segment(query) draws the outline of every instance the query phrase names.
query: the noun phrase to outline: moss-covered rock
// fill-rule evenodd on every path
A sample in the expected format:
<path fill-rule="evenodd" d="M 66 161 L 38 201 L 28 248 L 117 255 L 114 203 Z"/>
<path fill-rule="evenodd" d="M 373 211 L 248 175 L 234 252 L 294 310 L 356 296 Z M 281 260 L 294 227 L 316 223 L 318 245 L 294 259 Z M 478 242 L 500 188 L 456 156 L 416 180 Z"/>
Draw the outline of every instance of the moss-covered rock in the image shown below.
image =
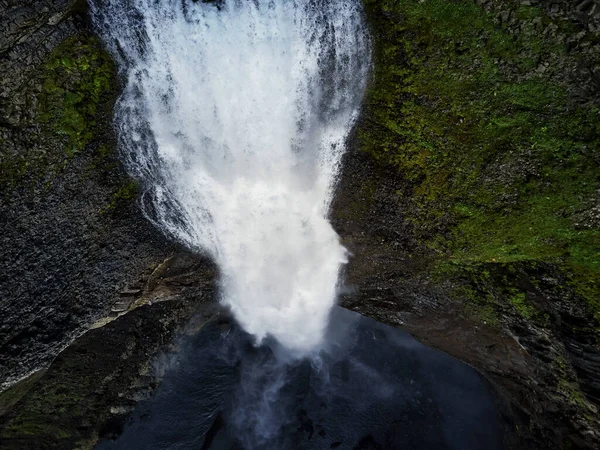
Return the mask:
<path fill-rule="evenodd" d="M 120 296 L 119 290 L 137 282 L 150 264 L 160 263 L 174 248 L 134 205 L 139 193 L 138 185 L 128 177 L 118 159 L 116 141 L 112 125 L 114 105 L 119 88 L 114 65 L 90 27 L 85 1 L 43 1 L 36 2 L 6 2 L 0 8 L 7 25 L 0 32 L 0 67 L 4 76 L 0 82 L 0 271 L 0 391 L 32 371 L 47 366 L 64 347 L 100 318 L 107 316 Z"/>
<path fill-rule="evenodd" d="M 23 89 L 27 91 L 35 108 L 36 119 L 21 131 L 23 142 L 16 142 L 14 137 L 8 132 L 0 161 L 0 183 L 6 193 L 23 180 L 42 188 L 65 169 L 74 155 L 82 150 L 97 136 L 107 137 L 107 130 L 102 128 L 108 125 L 117 93 L 117 84 L 114 64 L 96 37 L 84 30 L 65 40 L 50 53 L 47 60 L 34 72 L 31 79 Z M 100 145 L 97 156 L 110 156 L 104 150 L 115 146 Z"/>
<path fill-rule="evenodd" d="M 600 313 L 600 229 L 593 212 L 599 200 L 600 176 L 600 109 L 595 97 L 579 99 L 573 80 L 567 76 L 577 55 L 566 43 L 561 32 L 572 34 L 574 25 L 569 21 L 552 19 L 539 8 L 503 2 L 500 18 L 485 11 L 471 0 L 383 1 L 367 1 L 366 5 L 374 32 L 377 36 L 374 82 L 367 99 L 364 125 L 358 135 L 362 148 L 384 163 L 394 165 L 411 185 L 409 194 L 413 205 L 409 212 L 416 232 L 449 260 L 459 262 L 511 262 L 532 260 L 553 261 L 575 275 L 578 287 L 594 309 Z M 511 17 L 511 25 L 501 17 Z"/>
<path fill-rule="evenodd" d="M 100 112 L 101 107 L 114 100 L 116 95 L 115 76 L 115 68 L 112 60 L 104 50 L 96 37 L 86 33 L 66 39 L 53 51 L 43 67 L 41 76 L 43 81 L 39 104 L 39 118 L 49 132 L 61 138 L 66 153 L 70 156 L 79 151 L 93 138 L 97 125 L 96 115 L 101 112 L 105 114 L 110 112 L 110 107 Z"/>

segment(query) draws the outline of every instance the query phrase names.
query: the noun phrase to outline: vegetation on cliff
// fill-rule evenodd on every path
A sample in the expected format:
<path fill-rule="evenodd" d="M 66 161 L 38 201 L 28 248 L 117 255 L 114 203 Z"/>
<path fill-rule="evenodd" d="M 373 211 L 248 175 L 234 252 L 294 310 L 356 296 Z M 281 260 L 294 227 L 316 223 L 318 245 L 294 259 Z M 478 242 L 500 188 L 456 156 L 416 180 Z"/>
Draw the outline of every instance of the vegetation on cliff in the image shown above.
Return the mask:
<path fill-rule="evenodd" d="M 546 396 L 563 408 L 566 416 L 550 419 L 585 429 L 597 429 L 598 380 L 595 362 L 600 338 L 600 101 L 595 69 L 600 63 L 600 35 L 566 14 L 530 5 L 536 1 L 448 0 L 364 0 L 374 39 L 375 68 L 357 133 L 359 147 L 374 157 L 386 171 L 392 168 L 397 172 L 396 191 L 404 222 L 397 227 L 412 234 L 411 238 L 427 249 L 412 276 L 445 288 L 475 324 L 485 324 L 514 337 L 532 359 L 538 375 L 519 381 L 536 391 L 537 401 Z M 527 410 L 529 434 L 544 443 L 555 439 L 561 449 L 574 445 L 561 429 L 554 435 L 553 426 L 543 425 L 551 415 Z M 369 183 L 365 184 L 362 197 L 368 203 Z"/>
<path fill-rule="evenodd" d="M 112 107 L 116 98 L 115 68 L 111 59 L 101 46 L 99 39 L 86 31 L 68 38 L 55 48 L 27 85 L 21 88 L 31 96 L 31 104 L 35 106 L 37 119 L 36 123 L 22 125 L 23 129 L 22 134 L 31 142 L 18 148 L 18 152 L 2 155 L 0 162 L 0 186 L 14 186 L 26 176 L 47 184 L 59 173 L 76 153 L 81 152 L 94 137 L 107 132 L 101 128 L 112 115 Z M 109 153 L 98 152 L 97 159 Z"/>
<path fill-rule="evenodd" d="M 359 134 L 361 146 L 381 162 L 395 166 L 411 186 L 409 194 L 413 205 L 409 213 L 416 234 L 447 261 L 456 264 L 497 262 L 546 261 L 555 263 L 568 272 L 574 284 L 596 312 L 600 314 L 600 222 L 596 209 L 600 184 L 600 155 L 597 151 L 600 140 L 600 109 L 592 97 L 582 97 L 565 76 L 572 58 L 568 54 L 568 43 L 559 38 L 561 32 L 572 33 L 574 25 L 567 20 L 551 19 L 538 8 L 516 4 L 499 18 L 489 14 L 471 0 L 383 1 L 365 0 L 377 34 L 374 82 L 367 99 L 365 123 Z"/>
<path fill-rule="evenodd" d="M 40 96 L 39 111 L 40 121 L 46 125 L 51 133 L 61 137 L 65 145 L 65 151 L 69 156 L 81 150 L 93 137 L 97 123 L 96 116 L 103 102 L 114 99 L 114 65 L 111 58 L 102 48 L 97 38 L 87 35 L 70 37 L 55 49 L 43 67 L 43 88 Z"/>

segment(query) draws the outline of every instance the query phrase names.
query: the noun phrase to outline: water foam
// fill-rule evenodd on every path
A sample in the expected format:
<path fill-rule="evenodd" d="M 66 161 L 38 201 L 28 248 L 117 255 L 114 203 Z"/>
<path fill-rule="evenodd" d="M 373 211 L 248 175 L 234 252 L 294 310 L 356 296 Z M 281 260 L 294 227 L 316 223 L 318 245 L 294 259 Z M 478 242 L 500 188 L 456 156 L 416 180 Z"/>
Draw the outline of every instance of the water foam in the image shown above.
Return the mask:
<path fill-rule="evenodd" d="M 147 216 L 165 231 L 192 248 L 208 253 L 220 266 L 223 300 L 243 327 L 260 341 L 270 335 L 292 353 L 305 354 L 319 348 L 335 298 L 340 267 L 347 261 L 346 252 L 326 218 L 347 137 L 359 109 L 369 66 L 369 43 L 363 20 L 360 0 L 226 0 L 208 3 L 188 0 L 93 0 L 91 7 L 94 21 L 119 64 L 126 85 L 117 107 L 116 118 L 121 150 L 129 171 L 144 182 L 147 190 L 144 203 Z"/>

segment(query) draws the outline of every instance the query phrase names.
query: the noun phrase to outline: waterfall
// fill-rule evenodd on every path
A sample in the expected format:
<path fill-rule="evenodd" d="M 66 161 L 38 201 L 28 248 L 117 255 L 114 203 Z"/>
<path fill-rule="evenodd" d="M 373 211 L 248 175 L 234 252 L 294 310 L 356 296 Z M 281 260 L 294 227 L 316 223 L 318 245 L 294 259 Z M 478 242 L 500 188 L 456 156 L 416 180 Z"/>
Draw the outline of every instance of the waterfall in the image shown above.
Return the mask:
<path fill-rule="evenodd" d="M 145 215 L 163 230 L 192 249 L 209 254 L 220 267 L 221 299 L 244 329 L 256 337 L 257 343 L 270 336 L 295 355 L 305 355 L 319 349 L 335 299 L 340 269 L 348 257 L 327 217 L 346 139 L 359 111 L 370 63 L 370 48 L 360 0 L 227 0 L 206 2 L 189 0 L 91 0 L 91 11 L 95 25 L 118 63 L 125 87 L 116 109 L 115 120 L 122 157 L 131 174 L 142 181 L 146 190 L 143 203 Z"/>

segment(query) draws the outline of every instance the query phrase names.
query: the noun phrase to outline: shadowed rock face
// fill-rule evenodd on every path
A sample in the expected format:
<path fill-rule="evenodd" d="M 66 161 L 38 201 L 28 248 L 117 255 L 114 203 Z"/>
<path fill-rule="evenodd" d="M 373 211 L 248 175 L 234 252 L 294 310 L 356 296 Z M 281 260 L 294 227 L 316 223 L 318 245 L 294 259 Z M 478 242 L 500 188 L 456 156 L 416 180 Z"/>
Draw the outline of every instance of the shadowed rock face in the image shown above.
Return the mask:
<path fill-rule="evenodd" d="M 112 64 L 88 29 L 85 2 L 53 1 L 28 2 L 0 1 L 0 71 L 3 75 L 0 81 L 0 306 L 0 387 L 47 363 L 67 344 L 98 318 L 109 313 L 120 292 L 131 285 L 141 287 L 153 268 L 172 252 L 172 245 L 144 219 L 132 201 L 139 190 L 127 178 L 117 159 L 111 125 L 112 107 L 118 89 Z"/>
<path fill-rule="evenodd" d="M 168 353 L 177 351 L 177 343 L 173 339 L 180 326 L 188 322 L 191 315 L 198 314 L 197 319 L 199 325 L 210 316 L 211 305 L 182 298 L 166 303 L 159 303 L 139 308 L 101 328 L 90 331 L 76 341 L 58 356 L 51 366 L 10 413 L 0 417 L 0 441 L 5 449 L 59 448 L 70 449 L 78 447 L 91 448 L 98 437 L 109 438 L 119 434 L 124 420 L 137 402 L 149 396 L 160 382 L 165 367 L 161 367 L 161 361 L 168 362 Z"/>
<path fill-rule="evenodd" d="M 98 438 L 111 438 L 120 434 L 124 421 L 137 402 L 150 396 L 161 380 L 171 361 L 170 354 L 178 353 L 181 335 L 196 333 L 218 310 L 215 300 L 215 269 L 211 264 L 185 252 L 173 255 L 155 269 L 142 288 L 123 291 L 118 303 L 128 303 L 128 311 L 115 311 L 73 342 L 56 357 L 49 368 L 38 372 L 0 394 L 0 446 L 4 449 L 54 448 L 58 449 L 91 448 Z"/>

